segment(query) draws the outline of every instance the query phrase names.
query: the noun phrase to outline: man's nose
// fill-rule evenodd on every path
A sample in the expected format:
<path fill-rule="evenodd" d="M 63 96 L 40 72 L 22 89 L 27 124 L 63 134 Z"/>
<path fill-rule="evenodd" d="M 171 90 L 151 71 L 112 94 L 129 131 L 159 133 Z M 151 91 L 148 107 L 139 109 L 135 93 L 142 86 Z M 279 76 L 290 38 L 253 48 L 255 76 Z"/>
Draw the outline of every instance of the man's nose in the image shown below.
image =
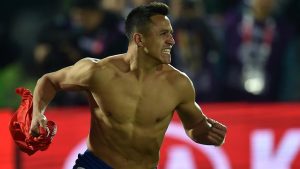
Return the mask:
<path fill-rule="evenodd" d="M 171 33 L 168 39 L 167 42 L 169 45 L 174 45 L 175 43 L 175 41 L 172 34 Z"/>

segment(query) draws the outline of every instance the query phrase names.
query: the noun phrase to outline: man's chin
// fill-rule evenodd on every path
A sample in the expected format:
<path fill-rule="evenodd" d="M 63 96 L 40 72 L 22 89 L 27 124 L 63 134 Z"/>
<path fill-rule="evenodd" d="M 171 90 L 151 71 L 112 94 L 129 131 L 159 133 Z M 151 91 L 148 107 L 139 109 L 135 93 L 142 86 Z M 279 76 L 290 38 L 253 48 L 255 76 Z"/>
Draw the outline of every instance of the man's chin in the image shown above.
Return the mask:
<path fill-rule="evenodd" d="M 163 56 L 161 62 L 164 64 L 170 64 L 171 62 L 171 57 L 169 56 L 166 57 L 165 55 L 164 58 Z"/>
<path fill-rule="evenodd" d="M 161 60 L 161 64 L 170 64 L 171 62 L 171 60 Z"/>
<path fill-rule="evenodd" d="M 171 61 L 167 61 L 162 64 L 171 64 Z"/>

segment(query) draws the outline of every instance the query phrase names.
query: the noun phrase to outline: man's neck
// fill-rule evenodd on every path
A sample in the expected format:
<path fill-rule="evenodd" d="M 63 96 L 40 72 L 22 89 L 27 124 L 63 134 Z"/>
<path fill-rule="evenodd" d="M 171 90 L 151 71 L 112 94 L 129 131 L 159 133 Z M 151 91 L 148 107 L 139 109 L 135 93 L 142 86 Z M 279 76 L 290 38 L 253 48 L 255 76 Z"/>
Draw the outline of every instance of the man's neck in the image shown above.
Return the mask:
<path fill-rule="evenodd" d="M 161 69 L 163 65 L 161 64 L 150 56 L 147 55 L 144 50 L 135 46 L 129 46 L 128 51 L 125 57 L 125 61 L 129 64 L 129 71 L 133 72 L 135 73 L 137 78 L 141 80 L 144 76 L 149 74 L 157 70 Z"/>

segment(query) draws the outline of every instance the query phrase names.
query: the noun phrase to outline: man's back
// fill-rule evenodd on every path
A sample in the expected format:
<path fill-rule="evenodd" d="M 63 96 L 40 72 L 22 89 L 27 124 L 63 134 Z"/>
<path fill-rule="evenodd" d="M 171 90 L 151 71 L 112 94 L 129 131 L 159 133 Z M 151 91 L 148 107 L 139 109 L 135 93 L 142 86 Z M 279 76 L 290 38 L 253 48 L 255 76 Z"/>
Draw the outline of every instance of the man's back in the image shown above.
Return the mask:
<path fill-rule="evenodd" d="M 165 64 L 158 67 L 150 73 L 143 77 L 138 77 L 136 72 L 130 71 L 129 64 L 125 62 L 124 55 L 109 57 L 98 62 L 93 71 L 94 74 L 90 91 L 94 100 L 92 105 L 92 118 L 91 131 L 89 137 L 89 149 L 97 156 L 110 164 L 116 164 L 113 167 L 131 168 L 144 166 L 144 168 L 153 167 L 157 165 L 159 154 L 159 149 L 163 139 L 164 134 L 172 117 L 174 110 L 180 101 L 180 96 L 175 84 L 180 79 L 184 79 L 183 75 L 169 65 Z"/>

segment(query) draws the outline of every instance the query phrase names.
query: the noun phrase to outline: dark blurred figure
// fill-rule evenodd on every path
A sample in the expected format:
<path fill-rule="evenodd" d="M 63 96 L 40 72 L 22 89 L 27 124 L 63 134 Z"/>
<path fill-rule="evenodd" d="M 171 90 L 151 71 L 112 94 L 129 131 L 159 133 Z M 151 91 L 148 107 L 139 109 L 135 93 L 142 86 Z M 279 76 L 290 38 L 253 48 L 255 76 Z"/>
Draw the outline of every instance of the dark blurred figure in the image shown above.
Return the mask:
<path fill-rule="evenodd" d="M 27 74 L 29 70 L 33 70 L 32 61 L 32 52 L 36 42 L 36 34 L 43 24 L 50 20 L 51 16 L 57 12 L 57 8 L 59 5 L 59 0 L 45 0 L 41 1 L 37 0 L 20 1 L 16 0 L 12 0 L 8 1 L 1 1 L 0 10 L 0 54 L 1 58 L 0 67 L 0 107 L 4 107 L 17 108 L 19 105 L 19 97 L 16 95 L 12 95 L 17 87 L 23 86 L 27 88 L 32 88 L 37 80 Z"/>
<path fill-rule="evenodd" d="M 87 57 L 99 58 L 100 59 L 115 54 L 127 52 L 128 41 L 127 37 L 122 31 L 123 21 L 121 17 L 105 10 L 101 6 L 99 0 L 71 0 L 71 7 L 69 13 L 66 17 L 59 17 L 52 23 L 46 26 L 39 35 L 39 39 L 34 51 L 34 60 L 36 65 L 35 73 L 36 71 L 36 76 L 40 76 L 45 73 L 60 69 L 67 66 L 72 65 L 80 59 Z M 86 105 L 87 103 L 85 98 L 80 94 L 72 92 L 67 93 L 59 93 L 53 103 L 55 105 Z"/>
<path fill-rule="evenodd" d="M 300 9 L 300 1 L 298 0 L 289 0 L 285 1 L 282 1 L 280 6 L 281 8 L 280 12 L 285 16 L 285 19 L 293 23 L 293 25 L 296 29 L 296 35 L 294 36 L 293 37 L 288 45 L 288 49 L 284 55 L 283 64 L 283 77 L 281 82 L 280 99 L 282 101 L 300 101 L 300 77 L 299 79 L 300 68 L 300 17 L 299 13 Z"/>
<path fill-rule="evenodd" d="M 142 5 L 147 4 L 154 1 L 163 2 L 163 0 L 130 0 L 132 7 L 136 7 Z"/>
<path fill-rule="evenodd" d="M 290 41 L 288 48 L 285 54 L 284 53 L 283 66 L 283 74 L 282 72 L 283 77 L 280 84 L 281 84 L 280 93 L 280 98 L 279 96 L 280 101 L 300 101 L 300 80 L 299 76 L 300 70 L 300 33 L 299 35 L 300 30 L 298 30 L 298 34 Z"/>
<path fill-rule="evenodd" d="M 2 69 L 6 66 L 15 62 L 18 58 L 18 49 L 17 51 L 18 46 L 15 44 L 13 42 L 10 38 L 9 35 L 9 28 L 5 22 L 0 23 L 0 40 L 1 38 L 0 45 L 0 54 L 1 58 L 0 67 Z"/>
<path fill-rule="evenodd" d="M 173 64 L 178 68 L 183 71 L 187 73 L 194 83 L 194 86 L 198 97 L 196 101 L 215 101 L 219 100 L 219 90 L 220 88 L 219 84 L 218 79 L 219 54 L 219 48 L 217 42 L 203 16 L 203 9 L 199 8 L 201 7 L 200 1 L 188 0 L 176 0 L 170 2 L 170 6 L 173 7 L 173 22 L 174 36 L 176 43 L 173 48 Z"/>
<path fill-rule="evenodd" d="M 128 1 L 126 0 L 100 0 L 101 2 L 101 4 L 102 8 L 115 14 L 120 16 L 121 17 L 125 18 L 126 16 L 125 12 L 126 10 Z"/>
<path fill-rule="evenodd" d="M 226 26 L 224 42 L 225 57 L 227 66 L 226 69 L 224 97 L 225 100 L 234 101 L 277 101 L 278 97 L 279 85 L 281 78 L 282 65 L 281 65 L 283 54 L 285 51 L 289 36 L 290 28 L 287 23 L 282 22 L 283 20 L 273 17 L 273 12 L 275 8 L 276 0 L 250 0 L 242 3 L 242 5 L 233 11 L 231 11 L 226 19 Z"/>
<path fill-rule="evenodd" d="M 71 0 L 71 8 L 68 15 L 65 17 L 58 17 L 53 23 L 49 25 L 40 33 L 39 40 L 34 52 L 34 59 L 39 68 L 39 75 L 62 68 L 63 67 L 73 64 L 80 59 L 86 57 L 102 58 L 119 53 L 126 52 L 127 50 L 128 41 L 125 35 L 121 30 L 122 22 L 123 21 L 121 17 L 111 13 L 102 9 L 98 0 Z"/>

